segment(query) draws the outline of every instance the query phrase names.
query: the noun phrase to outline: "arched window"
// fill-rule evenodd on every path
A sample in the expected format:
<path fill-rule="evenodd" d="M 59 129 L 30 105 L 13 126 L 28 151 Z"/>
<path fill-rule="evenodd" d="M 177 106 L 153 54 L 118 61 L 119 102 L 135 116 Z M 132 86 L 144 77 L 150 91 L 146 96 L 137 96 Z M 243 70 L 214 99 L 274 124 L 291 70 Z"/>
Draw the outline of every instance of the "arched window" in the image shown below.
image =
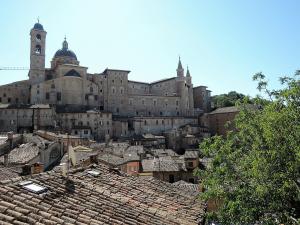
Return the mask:
<path fill-rule="evenodd" d="M 41 35 L 39 34 L 36 35 L 36 39 L 39 43 L 41 40 Z"/>
<path fill-rule="evenodd" d="M 37 54 L 41 54 L 41 46 L 40 45 L 36 45 L 35 50 L 36 55 Z"/>
<path fill-rule="evenodd" d="M 93 90 L 93 87 L 90 87 L 90 91 L 92 94 Z"/>
<path fill-rule="evenodd" d="M 55 84 L 51 84 L 51 88 L 54 89 L 55 88 Z"/>

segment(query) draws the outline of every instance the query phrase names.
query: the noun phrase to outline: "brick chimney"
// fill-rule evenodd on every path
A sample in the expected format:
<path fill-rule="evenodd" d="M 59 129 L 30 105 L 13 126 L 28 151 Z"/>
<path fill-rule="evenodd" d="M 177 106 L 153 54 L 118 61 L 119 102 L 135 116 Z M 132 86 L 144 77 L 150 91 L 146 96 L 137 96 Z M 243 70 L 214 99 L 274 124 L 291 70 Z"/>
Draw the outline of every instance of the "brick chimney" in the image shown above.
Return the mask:
<path fill-rule="evenodd" d="M 7 138 L 9 145 L 9 149 L 7 153 L 7 154 L 4 155 L 4 166 L 5 166 L 7 167 L 9 162 L 8 161 L 8 157 L 10 152 L 13 148 L 13 132 L 8 132 L 7 134 Z"/>

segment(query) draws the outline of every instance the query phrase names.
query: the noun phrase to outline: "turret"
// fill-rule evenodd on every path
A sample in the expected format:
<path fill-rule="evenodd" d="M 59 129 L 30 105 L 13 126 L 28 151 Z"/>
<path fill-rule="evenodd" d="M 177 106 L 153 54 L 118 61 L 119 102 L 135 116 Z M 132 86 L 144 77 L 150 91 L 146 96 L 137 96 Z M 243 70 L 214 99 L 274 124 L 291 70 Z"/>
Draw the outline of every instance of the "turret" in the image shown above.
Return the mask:
<path fill-rule="evenodd" d="M 186 81 L 186 82 L 188 90 L 188 94 L 189 108 L 189 115 L 192 116 L 194 115 L 194 106 L 193 89 L 192 78 L 190 74 L 189 68 L 187 66 Z"/>
<path fill-rule="evenodd" d="M 183 69 L 180 57 L 179 58 L 178 66 L 176 72 L 177 70 L 177 77 L 184 77 L 184 69 Z"/>
<path fill-rule="evenodd" d="M 184 74 L 184 69 L 183 69 L 180 57 L 179 56 L 179 60 L 177 70 L 177 76 L 176 80 L 177 92 L 178 96 L 180 96 L 180 106 L 181 116 L 185 116 L 188 114 L 189 102 L 188 95 L 188 91 Z"/>
<path fill-rule="evenodd" d="M 192 81 L 189 69 L 187 66 L 186 79 L 186 81 L 188 85 L 191 85 L 192 83 Z"/>

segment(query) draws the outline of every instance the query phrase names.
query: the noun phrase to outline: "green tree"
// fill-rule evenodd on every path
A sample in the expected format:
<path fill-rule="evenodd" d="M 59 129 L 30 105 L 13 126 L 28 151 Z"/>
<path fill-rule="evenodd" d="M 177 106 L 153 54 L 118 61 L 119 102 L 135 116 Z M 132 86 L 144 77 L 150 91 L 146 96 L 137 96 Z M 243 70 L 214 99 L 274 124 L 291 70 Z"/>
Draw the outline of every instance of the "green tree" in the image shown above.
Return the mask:
<path fill-rule="evenodd" d="M 240 100 L 241 100 L 246 96 L 243 94 L 235 92 L 237 91 L 232 91 L 227 94 L 223 94 L 217 95 L 212 97 L 212 101 L 214 105 L 215 108 L 226 107 L 231 106 L 235 106 L 235 103 Z"/>
<path fill-rule="evenodd" d="M 203 199 L 219 199 L 222 203 L 217 211 L 208 213 L 207 216 L 223 224 L 273 224 L 300 224 L 300 117 L 300 83 L 299 76 L 300 72 L 296 72 L 295 77 L 286 77 L 280 78 L 282 85 L 281 89 L 269 91 L 265 77 L 262 73 L 255 74 L 253 78 L 258 82 L 258 89 L 265 92 L 269 98 L 268 100 L 258 97 L 254 100 L 257 107 L 251 107 L 243 101 L 237 104 L 241 111 L 236 117 L 234 124 L 237 129 L 228 133 L 226 137 L 215 136 L 204 141 L 200 146 L 202 154 L 212 159 L 211 163 L 206 170 L 198 172 L 206 191 L 199 196 Z"/>

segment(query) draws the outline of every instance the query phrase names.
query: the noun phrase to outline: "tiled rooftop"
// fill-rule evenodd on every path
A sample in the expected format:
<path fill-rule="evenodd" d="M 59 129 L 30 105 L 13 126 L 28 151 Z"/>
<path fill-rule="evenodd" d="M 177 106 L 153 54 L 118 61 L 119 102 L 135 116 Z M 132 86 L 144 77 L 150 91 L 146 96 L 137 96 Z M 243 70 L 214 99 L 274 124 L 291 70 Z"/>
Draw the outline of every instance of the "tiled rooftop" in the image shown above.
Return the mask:
<path fill-rule="evenodd" d="M 215 110 L 209 113 L 209 114 L 213 114 L 226 113 L 238 112 L 239 110 L 237 107 L 233 106 L 232 107 L 228 107 L 218 108 Z"/>
<path fill-rule="evenodd" d="M 124 163 L 125 162 L 123 157 L 121 157 L 108 153 L 103 153 L 99 154 L 97 158 L 100 160 L 110 164 L 114 166 L 118 166 Z"/>
<path fill-rule="evenodd" d="M 185 163 L 183 159 L 184 158 L 181 158 L 175 159 L 169 156 L 164 156 L 166 157 L 161 157 L 157 158 L 149 159 L 142 160 L 142 167 L 144 172 L 163 172 L 161 171 L 168 172 L 173 172 L 186 171 Z"/>
<path fill-rule="evenodd" d="M 27 163 L 34 158 L 39 154 L 39 148 L 36 144 L 32 143 L 28 143 L 20 145 L 20 147 L 14 149 L 9 153 L 8 158 L 10 164 L 25 164 Z M 0 163 L 3 163 L 4 161 L 4 156 L 1 156 L 0 159 Z"/>
<path fill-rule="evenodd" d="M 179 181 L 178 181 L 174 183 L 172 183 L 172 185 L 179 188 L 183 191 L 187 193 L 195 196 L 198 195 L 199 191 L 199 184 L 194 184 L 186 182 L 186 181 L 181 180 Z"/>
<path fill-rule="evenodd" d="M 2 144 L 6 142 L 7 138 L 7 136 L 0 136 L 0 144 Z"/>
<path fill-rule="evenodd" d="M 8 167 L 0 166 L 0 180 L 6 180 L 14 178 L 19 176 L 19 174 L 22 170 L 21 168 L 17 167 Z"/>
<path fill-rule="evenodd" d="M 0 221 L 4 224 L 101 224 L 149 224 L 153 225 L 158 224 L 200 224 L 203 218 L 204 206 L 195 196 L 191 196 L 179 190 L 170 184 L 159 181 L 152 178 L 140 178 L 121 174 L 117 172 L 110 172 L 106 166 L 102 165 L 97 165 L 85 170 L 81 168 L 73 171 L 69 175 L 69 182 L 58 173 L 53 171 L 24 178 L 16 178 L 9 181 L 4 181 L 0 182 Z M 37 194 L 29 191 L 20 185 L 20 181 L 29 180 L 39 185 L 46 187 L 47 191 L 41 194 Z M 97 176 L 93 176 L 87 172 L 92 169 L 101 173 Z"/>
<path fill-rule="evenodd" d="M 199 158 L 199 155 L 200 153 L 198 149 L 188 149 L 190 150 L 186 150 L 184 154 L 184 158 L 194 159 Z"/>

